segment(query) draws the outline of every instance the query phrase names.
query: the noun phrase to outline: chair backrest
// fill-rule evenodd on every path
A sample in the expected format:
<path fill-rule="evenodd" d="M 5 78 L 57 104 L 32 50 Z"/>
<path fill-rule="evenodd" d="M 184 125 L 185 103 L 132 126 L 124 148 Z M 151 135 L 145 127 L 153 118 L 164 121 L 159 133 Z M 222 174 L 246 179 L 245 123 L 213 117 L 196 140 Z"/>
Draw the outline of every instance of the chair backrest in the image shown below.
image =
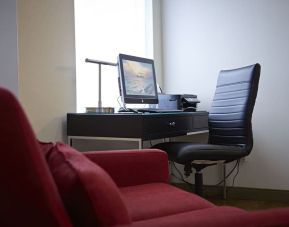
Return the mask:
<path fill-rule="evenodd" d="M 0 226 L 12 227 L 17 226 L 29 227 L 33 226 L 50 227 L 67 227 L 71 226 L 70 221 L 66 213 L 55 184 L 53 180 L 31 127 L 21 107 L 15 97 L 6 89 L 0 88 L 0 158 L 1 162 L 0 169 L 0 177 L 1 181 L 0 192 Z"/>
<path fill-rule="evenodd" d="M 222 70 L 219 75 L 215 93 L 211 108 L 209 114 L 209 143 L 211 144 L 241 146 L 248 155 L 253 148 L 253 137 L 251 120 L 257 94 L 261 67 L 258 63 L 253 65 L 231 70 Z"/>

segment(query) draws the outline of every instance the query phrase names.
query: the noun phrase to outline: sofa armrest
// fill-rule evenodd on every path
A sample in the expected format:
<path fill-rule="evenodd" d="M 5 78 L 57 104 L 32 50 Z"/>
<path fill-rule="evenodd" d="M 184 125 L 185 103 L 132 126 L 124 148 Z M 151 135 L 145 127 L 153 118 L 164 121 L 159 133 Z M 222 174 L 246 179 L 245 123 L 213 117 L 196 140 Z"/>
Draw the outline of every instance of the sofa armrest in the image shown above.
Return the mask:
<path fill-rule="evenodd" d="M 119 187 L 136 185 L 157 182 L 168 182 L 168 159 L 167 154 L 163 151 L 156 149 L 137 149 L 133 150 L 121 150 L 99 151 L 94 151 L 84 152 L 82 153 L 92 161 L 102 167 L 113 179 Z"/>

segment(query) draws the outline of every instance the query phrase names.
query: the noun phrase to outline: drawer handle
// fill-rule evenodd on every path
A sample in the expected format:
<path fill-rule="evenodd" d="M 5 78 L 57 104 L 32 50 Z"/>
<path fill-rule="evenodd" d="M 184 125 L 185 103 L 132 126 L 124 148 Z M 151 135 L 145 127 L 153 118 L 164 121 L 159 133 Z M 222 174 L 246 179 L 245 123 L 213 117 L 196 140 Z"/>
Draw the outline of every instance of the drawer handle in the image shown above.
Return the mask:
<path fill-rule="evenodd" d="M 177 124 L 175 122 L 169 122 L 169 126 L 173 127 Z"/>

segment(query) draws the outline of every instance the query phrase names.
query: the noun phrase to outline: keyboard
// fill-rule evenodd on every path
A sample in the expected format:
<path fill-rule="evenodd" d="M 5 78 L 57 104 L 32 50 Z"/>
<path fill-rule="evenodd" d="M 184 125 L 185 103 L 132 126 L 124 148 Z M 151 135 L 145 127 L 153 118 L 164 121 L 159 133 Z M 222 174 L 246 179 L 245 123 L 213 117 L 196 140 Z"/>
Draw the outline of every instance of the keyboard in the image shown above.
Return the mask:
<path fill-rule="evenodd" d="M 182 112 L 182 110 L 170 109 L 166 109 L 150 108 L 139 108 L 134 110 L 138 111 L 136 112 L 147 113 L 169 113 L 178 112 Z"/>

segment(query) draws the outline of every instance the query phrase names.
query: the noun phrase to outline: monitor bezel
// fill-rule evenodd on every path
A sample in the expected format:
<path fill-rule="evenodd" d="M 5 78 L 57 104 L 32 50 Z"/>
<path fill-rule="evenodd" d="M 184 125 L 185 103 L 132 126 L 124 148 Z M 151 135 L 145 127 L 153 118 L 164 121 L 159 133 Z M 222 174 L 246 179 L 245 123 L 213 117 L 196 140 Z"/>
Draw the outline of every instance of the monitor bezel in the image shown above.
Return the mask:
<path fill-rule="evenodd" d="M 140 57 L 124 54 L 119 54 L 118 59 L 119 79 L 120 87 L 120 91 L 123 103 L 126 104 L 158 104 L 158 96 L 156 78 L 154 63 L 154 60 L 152 59 Z M 123 64 L 124 59 L 125 60 L 133 61 L 137 62 L 150 64 L 152 67 L 153 79 L 155 95 L 131 95 L 127 94 L 126 90 L 125 79 Z"/>

